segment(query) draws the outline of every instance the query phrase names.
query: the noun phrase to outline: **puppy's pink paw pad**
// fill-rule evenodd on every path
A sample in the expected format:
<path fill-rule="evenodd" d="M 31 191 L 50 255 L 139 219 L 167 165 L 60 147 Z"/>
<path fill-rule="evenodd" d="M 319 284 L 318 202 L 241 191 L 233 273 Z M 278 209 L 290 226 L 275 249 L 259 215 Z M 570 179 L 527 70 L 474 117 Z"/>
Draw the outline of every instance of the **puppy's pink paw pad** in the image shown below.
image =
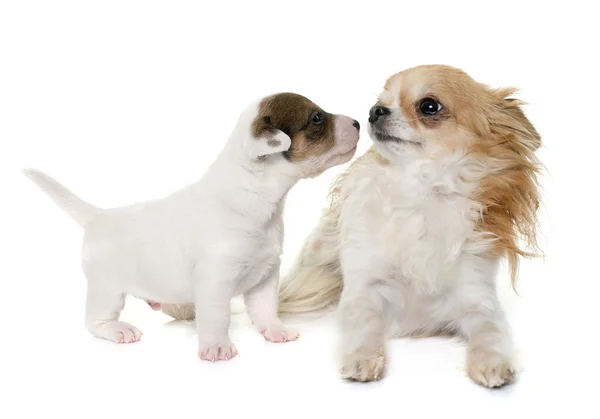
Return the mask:
<path fill-rule="evenodd" d="M 263 335 L 265 339 L 271 342 L 280 343 L 294 341 L 299 338 L 299 333 L 295 330 L 291 328 L 283 326 L 277 326 L 273 327 L 269 327 L 261 330 L 261 334 Z"/>
<path fill-rule="evenodd" d="M 142 335 L 141 331 L 135 327 L 127 323 L 118 321 L 105 323 L 96 327 L 92 332 L 97 336 L 118 343 L 133 343 L 139 341 Z"/>
<path fill-rule="evenodd" d="M 237 348 L 232 344 L 226 344 L 224 345 L 220 345 L 201 347 L 198 356 L 201 360 L 205 360 L 214 362 L 220 360 L 229 360 L 237 356 L 238 354 Z"/>

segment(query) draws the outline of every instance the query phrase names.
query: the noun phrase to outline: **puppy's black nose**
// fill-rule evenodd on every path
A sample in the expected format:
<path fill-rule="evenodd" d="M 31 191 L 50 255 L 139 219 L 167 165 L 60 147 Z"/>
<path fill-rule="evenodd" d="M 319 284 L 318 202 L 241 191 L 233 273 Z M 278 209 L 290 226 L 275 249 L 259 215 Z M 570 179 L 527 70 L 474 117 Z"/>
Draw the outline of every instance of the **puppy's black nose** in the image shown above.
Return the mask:
<path fill-rule="evenodd" d="M 357 120 L 353 120 L 353 124 L 352 125 L 358 130 L 360 130 L 360 125 L 358 121 Z"/>
<path fill-rule="evenodd" d="M 378 105 L 371 107 L 369 114 L 369 122 L 372 123 L 384 116 L 390 114 L 390 110 L 388 108 L 381 106 L 376 106 Z"/>

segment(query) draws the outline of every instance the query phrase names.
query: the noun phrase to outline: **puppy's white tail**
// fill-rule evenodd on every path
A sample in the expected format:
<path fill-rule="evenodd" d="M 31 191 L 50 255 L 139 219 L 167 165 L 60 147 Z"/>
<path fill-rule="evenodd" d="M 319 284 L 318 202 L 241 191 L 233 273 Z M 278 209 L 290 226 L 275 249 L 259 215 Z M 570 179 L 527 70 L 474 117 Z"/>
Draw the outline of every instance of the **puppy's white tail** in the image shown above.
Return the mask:
<path fill-rule="evenodd" d="M 102 210 L 82 200 L 64 186 L 48 175 L 41 171 L 29 168 L 23 170 L 23 174 L 30 179 L 43 191 L 62 209 L 76 221 L 80 226 L 85 227 L 91 219 Z"/>
<path fill-rule="evenodd" d="M 291 271 L 281 282 L 279 292 L 279 312 L 286 314 L 303 313 L 317 311 L 329 308 L 336 304 L 339 300 L 343 285 L 341 272 L 339 265 L 337 246 L 338 235 L 335 226 L 335 216 L 326 213 L 321 219 L 319 224 L 305 242 L 303 249 Z"/>

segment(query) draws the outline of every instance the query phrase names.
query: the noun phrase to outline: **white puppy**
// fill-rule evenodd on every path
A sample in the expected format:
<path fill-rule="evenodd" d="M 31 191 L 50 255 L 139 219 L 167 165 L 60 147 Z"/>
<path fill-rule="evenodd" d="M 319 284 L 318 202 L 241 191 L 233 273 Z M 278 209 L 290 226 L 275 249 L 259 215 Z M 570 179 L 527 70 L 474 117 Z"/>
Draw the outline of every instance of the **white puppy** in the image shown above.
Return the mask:
<path fill-rule="evenodd" d="M 516 372 L 510 331 L 496 294 L 495 277 L 501 257 L 508 257 L 514 284 L 519 256 L 528 256 L 536 252 L 536 214 L 539 198 L 537 183 L 538 162 L 534 152 L 541 144 L 540 137 L 521 109 L 520 102 L 510 97 L 514 89 L 492 89 L 475 81 L 462 71 L 447 66 L 419 66 L 396 74 L 388 80 L 378 102 L 370 111 L 369 130 L 375 146 L 356 161 L 333 185 L 332 203 L 307 241 L 294 269 L 282 286 L 280 308 L 281 312 L 298 312 L 318 309 L 339 301 L 342 353 L 342 374 L 351 379 L 367 382 L 382 377 L 385 365 L 385 339 L 393 336 L 428 335 L 444 332 L 456 333 L 468 339 L 467 370 L 474 381 L 485 386 L 496 387 L 510 382 Z"/>
<path fill-rule="evenodd" d="M 243 294 L 252 322 L 268 340 L 279 342 L 295 340 L 298 334 L 280 321 L 277 315 L 277 291 L 283 235 L 282 215 L 286 194 L 299 179 L 313 177 L 333 166 L 348 162 L 356 150 L 359 124 L 347 116 L 329 114 L 304 97 L 289 92 L 267 97 L 251 105 L 244 111 L 224 148 L 201 180 L 162 199 L 114 209 L 100 209 L 85 202 L 44 173 L 31 169 L 23 171 L 64 210 L 85 229 L 82 252 L 83 268 L 88 284 L 85 325 L 96 336 L 121 343 L 138 341 L 141 334 L 136 327 L 118 320 L 127 294 L 146 300 L 170 304 L 194 303 L 199 344 L 199 358 L 209 360 L 227 360 L 238 353 L 228 336 L 231 297 Z"/>

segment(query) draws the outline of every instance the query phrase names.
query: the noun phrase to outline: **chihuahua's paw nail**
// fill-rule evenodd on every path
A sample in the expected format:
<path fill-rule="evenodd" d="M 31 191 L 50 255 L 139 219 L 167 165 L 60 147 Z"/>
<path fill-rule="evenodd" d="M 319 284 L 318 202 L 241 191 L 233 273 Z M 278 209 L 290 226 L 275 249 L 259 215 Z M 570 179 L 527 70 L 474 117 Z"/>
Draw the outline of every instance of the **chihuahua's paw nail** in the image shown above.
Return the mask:
<path fill-rule="evenodd" d="M 517 374 L 517 370 L 512 363 L 500 355 L 491 350 L 488 355 L 482 351 L 475 355 L 469 356 L 467 368 L 469 376 L 477 383 L 483 386 L 491 388 L 497 387 L 501 387 L 514 381 Z"/>
<path fill-rule="evenodd" d="M 376 351 L 365 348 L 359 348 L 358 350 L 343 357 L 343 364 L 340 371 L 342 377 L 349 380 L 363 382 L 376 381 L 382 378 L 385 374 L 386 360 L 384 353 L 382 349 Z"/>

